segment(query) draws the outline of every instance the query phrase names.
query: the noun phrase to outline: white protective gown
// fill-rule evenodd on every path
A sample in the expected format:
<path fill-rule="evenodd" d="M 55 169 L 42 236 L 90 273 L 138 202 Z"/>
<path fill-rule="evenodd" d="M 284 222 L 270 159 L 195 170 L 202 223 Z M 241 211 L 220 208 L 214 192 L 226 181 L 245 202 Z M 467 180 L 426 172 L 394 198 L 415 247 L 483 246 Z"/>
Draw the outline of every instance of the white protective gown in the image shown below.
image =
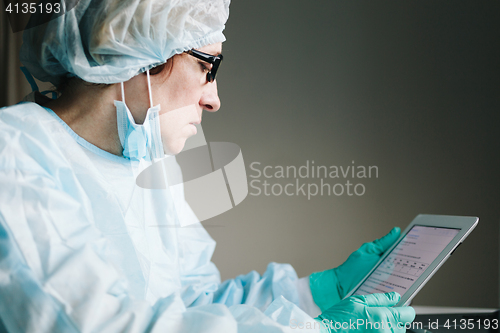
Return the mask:
<path fill-rule="evenodd" d="M 311 327 L 315 322 L 306 312 L 314 316 L 317 308 L 312 300 L 307 279 L 298 279 L 291 265 L 271 263 L 262 277 L 255 271 L 221 283 L 219 272 L 211 260 L 215 244 L 200 223 L 179 227 L 179 219 L 193 221 L 196 217 L 184 199 L 182 190 L 172 193 L 168 190 L 148 190 L 137 187 L 129 160 L 106 152 L 89 143 L 75 133 L 53 112 L 34 103 L 24 103 L 0 110 L 0 317 L 9 332 L 297 332 L 303 327 Z"/>

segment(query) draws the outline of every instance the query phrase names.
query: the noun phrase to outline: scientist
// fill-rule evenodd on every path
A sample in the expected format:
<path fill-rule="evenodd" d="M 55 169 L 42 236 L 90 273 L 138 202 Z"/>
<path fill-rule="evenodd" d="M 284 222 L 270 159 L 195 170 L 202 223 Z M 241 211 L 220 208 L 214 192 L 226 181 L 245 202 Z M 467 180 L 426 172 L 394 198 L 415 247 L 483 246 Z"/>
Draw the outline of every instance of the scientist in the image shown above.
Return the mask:
<path fill-rule="evenodd" d="M 221 61 L 222 32 L 229 13 L 229 0 L 79 0 L 73 9 L 44 24 L 24 31 L 21 61 L 35 78 L 55 84 L 61 93 L 56 100 L 48 101 L 36 94 L 35 102 L 26 102 L 0 110 L 0 319 L 9 332 L 234 332 L 359 331 L 346 323 L 354 321 L 380 323 L 367 330 L 382 332 L 404 332 L 404 324 L 415 318 L 411 307 L 395 308 L 400 296 L 394 293 L 352 297 L 342 300 L 399 236 L 397 227 L 381 239 L 365 244 L 339 267 L 298 279 L 291 265 L 271 263 L 263 275 L 253 272 L 221 283 L 218 270 L 211 261 L 215 243 L 201 226 L 182 228 L 179 221 L 197 219 L 184 199 L 182 189 L 148 190 L 136 186 L 135 176 L 154 160 L 181 152 L 187 138 L 197 133 L 194 124 L 201 122 L 203 110 L 215 112 L 220 106 L 215 77 Z"/>

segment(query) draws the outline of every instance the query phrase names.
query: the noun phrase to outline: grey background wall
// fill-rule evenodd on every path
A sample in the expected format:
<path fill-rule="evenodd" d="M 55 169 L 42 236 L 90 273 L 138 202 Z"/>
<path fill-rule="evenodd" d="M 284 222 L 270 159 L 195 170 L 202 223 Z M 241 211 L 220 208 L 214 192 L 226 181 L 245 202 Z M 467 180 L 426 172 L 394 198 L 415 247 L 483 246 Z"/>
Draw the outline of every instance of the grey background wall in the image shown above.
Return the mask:
<path fill-rule="evenodd" d="M 262 273 L 270 261 L 291 263 L 300 276 L 339 265 L 361 244 L 384 235 L 394 224 L 404 228 L 418 213 L 480 216 L 480 225 L 415 299 L 415 304 L 481 307 L 498 307 L 499 253 L 500 117 L 500 48 L 500 3 L 496 1 L 354 1 L 236 0 L 232 2 L 223 53 L 225 57 L 218 80 L 222 109 L 214 114 L 204 114 L 203 127 L 208 141 L 227 141 L 240 144 L 250 180 L 265 181 L 249 165 L 259 161 L 261 166 L 301 166 L 307 164 L 330 166 L 378 166 L 378 177 L 325 179 L 329 184 L 362 183 L 366 189 L 363 195 L 325 195 L 308 198 L 302 195 L 266 195 L 251 187 L 248 199 L 232 210 L 203 223 L 218 243 L 214 258 L 224 279 L 255 269 Z M 2 66 L 19 45 L 15 36 L 2 24 Z M 2 91 L 20 74 L 11 60 L 7 60 L 10 78 L 2 77 Z M 29 86 L 18 83 L 20 88 L 13 92 L 10 85 L 9 103 L 29 91 Z M 270 178 L 267 182 L 284 186 L 297 180 Z M 319 179 L 298 179 L 304 184 L 320 183 Z M 4 40 L 10 40 L 7 53 Z"/>
<path fill-rule="evenodd" d="M 250 168 L 251 163 L 260 162 L 259 170 L 266 166 L 302 166 L 308 162 L 326 166 L 377 165 L 379 170 L 379 178 L 350 180 L 365 185 L 366 193 L 362 196 L 316 196 L 309 200 L 303 196 L 249 195 L 244 202 L 231 211 L 205 222 L 210 233 L 219 242 L 214 257 L 224 279 L 255 269 L 262 273 L 269 261 L 292 263 L 300 276 L 336 266 L 363 243 L 384 235 L 394 224 L 403 228 L 419 213 L 480 216 L 481 221 L 477 229 L 415 299 L 415 304 L 490 307 L 498 307 L 500 164 L 500 67 L 500 3 L 496 1 L 297 1 L 255 0 L 232 2 L 223 51 L 225 58 L 218 81 L 222 105 L 220 112 L 203 116 L 204 131 L 209 141 L 231 141 L 241 146 L 250 180 L 266 180 Z M 295 183 L 295 179 L 273 179 L 266 179 L 271 184 Z M 345 183 L 346 179 L 326 179 L 330 184 Z M 303 183 L 319 183 L 318 179 L 299 179 Z"/>

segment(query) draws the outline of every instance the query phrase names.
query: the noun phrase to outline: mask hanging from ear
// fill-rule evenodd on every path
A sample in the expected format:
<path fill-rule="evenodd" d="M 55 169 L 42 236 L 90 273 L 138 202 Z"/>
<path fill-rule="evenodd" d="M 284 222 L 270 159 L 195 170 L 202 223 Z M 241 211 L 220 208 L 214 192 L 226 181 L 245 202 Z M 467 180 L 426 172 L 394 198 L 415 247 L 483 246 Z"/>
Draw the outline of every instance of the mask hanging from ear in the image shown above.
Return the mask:
<path fill-rule="evenodd" d="M 125 102 L 125 95 L 123 82 L 121 83 L 122 101 L 114 101 L 117 112 L 117 122 L 119 139 L 123 148 L 123 156 L 133 161 L 152 161 L 164 157 L 164 151 L 161 137 L 160 120 L 159 115 L 160 109 L 160 105 L 153 106 L 149 69 L 147 73 L 148 88 L 150 101 L 150 107 L 147 111 L 143 124 L 137 124 Z"/>

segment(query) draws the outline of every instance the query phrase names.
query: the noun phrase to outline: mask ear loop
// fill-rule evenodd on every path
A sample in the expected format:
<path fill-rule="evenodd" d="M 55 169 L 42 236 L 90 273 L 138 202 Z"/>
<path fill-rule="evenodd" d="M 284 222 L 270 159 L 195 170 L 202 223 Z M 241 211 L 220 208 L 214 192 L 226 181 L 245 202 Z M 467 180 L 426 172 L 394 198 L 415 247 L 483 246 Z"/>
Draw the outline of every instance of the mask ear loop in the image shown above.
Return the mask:
<path fill-rule="evenodd" d="M 124 84 L 125 83 L 121 82 L 121 91 L 122 97 L 122 101 L 125 105 L 125 95 L 124 88 Z"/>
<path fill-rule="evenodd" d="M 149 70 L 146 71 L 147 75 L 148 87 L 150 102 L 150 107 L 153 108 L 153 102 L 152 95 L 150 78 L 150 74 Z M 163 177 L 165 188 L 168 189 L 169 187 L 167 175 L 164 163 L 160 161 L 162 173 L 163 173 Z M 155 163 L 154 161 L 152 152 L 150 148 L 148 146 L 149 150 L 150 156 L 152 162 Z"/>
<path fill-rule="evenodd" d="M 153 108 L 153 103 L 151 87 L 150 75 L 149 68 L 146 73 L 147 73 L 148 90 L 150 102 L 150 108 Z M 148 147 L 148 151 L 150 156 L 150 160 L 153 161 L 153 154 L 150 147 Z"/>
<path fill-rule="evenodd" d="M 149 68 L 147 71 L 147 75 L 148 89 L 150 101 L 150 107 L 153 108 L 153 103 L 151 87 L 150 76 Z"/>

